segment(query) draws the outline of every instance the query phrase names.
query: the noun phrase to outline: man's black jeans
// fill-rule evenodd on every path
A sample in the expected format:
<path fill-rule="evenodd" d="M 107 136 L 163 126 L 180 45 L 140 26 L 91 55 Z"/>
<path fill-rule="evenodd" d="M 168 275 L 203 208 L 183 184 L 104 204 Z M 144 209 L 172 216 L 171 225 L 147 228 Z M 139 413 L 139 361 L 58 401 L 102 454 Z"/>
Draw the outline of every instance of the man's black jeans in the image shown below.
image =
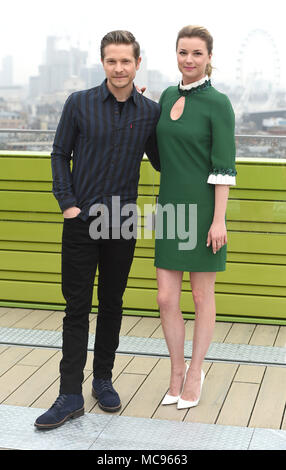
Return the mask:
<path fill-rule="evenodd" d="M 64 220 L 62 239 L 62 290 L 66 303 L 65 315 L 63 323 L 63 357 L 60 364 L 61 381 L 60 386 L 60 393 L 69 393 L 76 394 L 82 392 L 83 372 L 87 356 L 89 325 L 89 316 L 91 309 L 95 275 L 98 266 L 98 312 L 95 339 L 93 368 L 95 377 L 111 378 L 115 356 L 115 352 L 118 347 L 122 316 L 122 300 L 134 254 L 136 239 L 111 239 L 111 233 L 109 239 L 92 239 L 89 234 L 89 226 L 94 217 L 90 217 L 86 222 L 78 217 Z"/>

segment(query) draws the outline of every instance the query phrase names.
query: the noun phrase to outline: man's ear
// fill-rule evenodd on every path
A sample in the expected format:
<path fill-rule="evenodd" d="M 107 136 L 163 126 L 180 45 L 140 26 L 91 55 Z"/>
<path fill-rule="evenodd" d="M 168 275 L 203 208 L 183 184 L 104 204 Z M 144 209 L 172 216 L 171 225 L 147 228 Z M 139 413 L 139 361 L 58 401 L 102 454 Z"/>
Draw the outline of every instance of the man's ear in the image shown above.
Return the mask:
<path fill-rule="evenodd" d="M 140 56 L 137 60 L 136 66 L 136 70 L 138 70 L 140 68 L 141 60 L 142 62 L 142 57 Z"/>

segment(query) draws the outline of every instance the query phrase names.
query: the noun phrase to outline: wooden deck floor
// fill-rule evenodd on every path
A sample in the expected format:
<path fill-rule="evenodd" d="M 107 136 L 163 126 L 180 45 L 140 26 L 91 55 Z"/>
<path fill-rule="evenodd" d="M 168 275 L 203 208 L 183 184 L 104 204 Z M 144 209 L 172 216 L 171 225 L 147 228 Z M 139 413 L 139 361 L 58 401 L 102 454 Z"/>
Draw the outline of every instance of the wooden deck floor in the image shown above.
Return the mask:
<path fill-rule="evenodd" d="M 114 385 L 121 397 L 122 407 L 119 414 L 126 416 L 151 418 L 261 428 L 286 429 L 286 367 L 250 365 L 235 363 L 204 362 L 206 377 L 199 406 L 190 410 L 177 410 L 175 406 L 161 407 L 160 403 L 168 388 L 170 368 L 170 362 L 168 358 L 134 356 L 117 354 L 113 375 Z M 58 395 L 59 383 L 59 362 L 61 358 L 61 350 L 0 345 L 0 403 L 9 405 L 31 407 L 48 408 Z M 279 326 L 221 322 L 217 322 L 213 342 L 285 347 L 286 343 L 286 326 Z M 0 327 L 61 331 L 64 312 L 10 308 L 0 308 Z M 124 316 L 120 335 L 156 338 L 163 338 L 160 319 L 134 316 Z M 103 413 L 91 395 L 92 369 L 92 353 L 88 352 L 83 389 L 86 412 Z M 192 340 L 193 320 L 186 320 L 186 340 Z M 90 315 L 90 333 L 94 333 L 97 315 Z"/>

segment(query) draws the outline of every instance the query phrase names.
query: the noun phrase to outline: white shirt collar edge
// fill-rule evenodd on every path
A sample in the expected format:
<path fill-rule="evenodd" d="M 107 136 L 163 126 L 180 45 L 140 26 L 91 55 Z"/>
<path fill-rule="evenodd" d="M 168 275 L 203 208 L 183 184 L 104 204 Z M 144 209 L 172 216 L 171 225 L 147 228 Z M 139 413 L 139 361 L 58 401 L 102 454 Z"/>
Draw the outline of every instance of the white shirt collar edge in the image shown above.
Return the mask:
<path fill-rule="evenodd" d="M 209 78 L 206 74 L 203 78 L 195 82 L 191 83 L 187 85 L 182 85 L 182 80 L 181 80 L 179 85 L 181 90 L 190 90 L 190 89 L 201 85 L 206 82 Z"/>

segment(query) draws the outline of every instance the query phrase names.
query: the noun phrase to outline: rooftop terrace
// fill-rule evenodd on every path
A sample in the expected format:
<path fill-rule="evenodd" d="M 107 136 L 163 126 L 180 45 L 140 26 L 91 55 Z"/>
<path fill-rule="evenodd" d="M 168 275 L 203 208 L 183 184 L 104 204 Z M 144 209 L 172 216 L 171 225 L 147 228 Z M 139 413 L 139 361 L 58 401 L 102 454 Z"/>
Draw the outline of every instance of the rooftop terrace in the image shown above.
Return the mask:
<path fill-rule="evenodd" d="M 96 314 L 90 314 L 90 338 L 83 390 L 85 401 L 85 415 L 79 419 L 70 421 L 60 428 L 47 432 L 37 431 L 33 424 L 37 416 L 55 400 L 59 386 L 59 363 L 61 356 L 61 326 L 64 313 L 60 311 L 7 308 L 0 308 L 0 315 L 0 403 L 0 447 L 5 449 L 48 449 L 149 450 L 153 449 L 170 450 L 216 449 L 225 450 L 270 449 L 286 449 L 286 326 L 225 322 L 217 322 L 212 344 L 204 362 L 206 378 L 200 403 L 197 407 L 189 410 L 177 410 L 175 406 L 161 406 L 160 402 L 167 391 L 169 383 L 170 363 L 159 318 L 126 315 L 123 319 L 120 341 L 113 374 L 113 382 L 121 397 L 122 409 L 114 415 L 104 413 L 98 406 L 91 394 L 93 344 L 96 321 Z M 186 320 L 186 362 L 191 358 L 193 320 Z"/>

